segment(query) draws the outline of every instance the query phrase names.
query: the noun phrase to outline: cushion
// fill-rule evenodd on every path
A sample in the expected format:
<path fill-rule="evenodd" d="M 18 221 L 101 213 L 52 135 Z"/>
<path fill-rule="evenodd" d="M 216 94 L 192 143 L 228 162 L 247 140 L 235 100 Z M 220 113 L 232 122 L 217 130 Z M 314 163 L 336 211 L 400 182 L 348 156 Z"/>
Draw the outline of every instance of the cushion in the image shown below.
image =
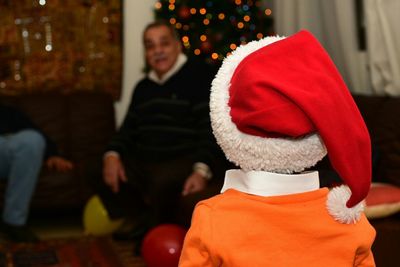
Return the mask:
<path fill-rule="evenodd" d="M 365 214 L 370 219 L 387 217 L 400 211 L 400 187 L 395 186 L 390 184 L 380 183 L 372 183 L 370 191 L 365 201 L 366 201 Z"/>

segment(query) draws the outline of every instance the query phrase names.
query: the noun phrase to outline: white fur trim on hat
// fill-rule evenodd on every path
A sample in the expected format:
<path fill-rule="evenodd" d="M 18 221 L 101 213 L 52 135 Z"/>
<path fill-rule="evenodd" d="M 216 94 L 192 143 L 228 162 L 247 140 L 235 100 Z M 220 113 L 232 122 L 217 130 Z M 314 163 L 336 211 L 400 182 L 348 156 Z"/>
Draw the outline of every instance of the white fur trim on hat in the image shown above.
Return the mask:
<path fill-rule="evenodd" d="M 349 224 L 355 223 L 359 221 L 362 213 L 364 209 L 364 200 L 351 208 L 346 207 L 346 203 L 351 196 L 351 192 L 348 186 L 342 185 L 343 186 L 335 187 L 329 191 L 327 202 L 327 208 L 330 215 L 336 220 L 342 223 Z"/>
<path fill-rule="evenodd" d="M 236 68 L 245 57 L 259 49 L 274 42 L 284 39 L 284 37 L 267 37 L 258 41 L 253 41 L 245 45 L 239 47 L 229 56 L 225 59 L 215 78 L 212 83 L 210 102 L 210 112 L 213 131 L 218 143 L 223 150 L 228 160 L 238 165 L 245 171 L 265 171 L 281 173 L 290 173 L 303 171 L 305 169 L 313 166 L 326 155 L 327 151 L 323 143 L 318 134 L 313 134 L 300 139 L 282 138 L 265 138 L 242 133 L 231 120 L 229 103 L 229 90 L 231 78 Z"/>

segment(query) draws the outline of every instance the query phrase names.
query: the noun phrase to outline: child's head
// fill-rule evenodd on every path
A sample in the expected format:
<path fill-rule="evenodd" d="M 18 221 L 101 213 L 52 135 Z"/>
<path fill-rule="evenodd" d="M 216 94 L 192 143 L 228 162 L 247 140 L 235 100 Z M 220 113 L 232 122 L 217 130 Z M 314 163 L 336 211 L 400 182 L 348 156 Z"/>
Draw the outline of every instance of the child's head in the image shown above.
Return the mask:
<path fill-rule="evenodd" d="M 316 39 L 308 32 L 302 31 L 288 38 L 268 37 L 237 48 L 223 63 L 213 83 L 210 103 L 212 124 L 215 136 L 228 159 L 247 171 L 253 170 L 286 173 L 298 172 L 313 166 L 328 153 L 330 161 L 343 180 L 351 189 L 351 196 L 347 203 L 347 207 L 352 207 L 365 198 L 369 189 L 371 174 L 370 138 L 364 122 L 345 84 L 331 59 Z"/>

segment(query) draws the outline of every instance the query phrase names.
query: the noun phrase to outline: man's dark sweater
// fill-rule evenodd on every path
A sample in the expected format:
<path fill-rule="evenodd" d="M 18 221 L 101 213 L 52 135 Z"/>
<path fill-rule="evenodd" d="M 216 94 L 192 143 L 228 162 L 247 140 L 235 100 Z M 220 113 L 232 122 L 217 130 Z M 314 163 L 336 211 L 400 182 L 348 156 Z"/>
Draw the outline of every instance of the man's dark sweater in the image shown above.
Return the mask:
<path fill-rule="evenodd" d="M 107 150 L 117 151 L 123 157 L 133 157 L 155 162 L 183 156 L 192 156 L 195 162 L 203 162 L 210 165 L 217 151 L 219 151 L 212 133 L 209 116 L 209 98 L 211 83 L 215 73 L 206 65 L 188 60 L 177 73 L 161 85 L 147 78 L 140 81 L 135 88 L 131 103 L 124 121 L 119 131 L 114 137 Z"/>

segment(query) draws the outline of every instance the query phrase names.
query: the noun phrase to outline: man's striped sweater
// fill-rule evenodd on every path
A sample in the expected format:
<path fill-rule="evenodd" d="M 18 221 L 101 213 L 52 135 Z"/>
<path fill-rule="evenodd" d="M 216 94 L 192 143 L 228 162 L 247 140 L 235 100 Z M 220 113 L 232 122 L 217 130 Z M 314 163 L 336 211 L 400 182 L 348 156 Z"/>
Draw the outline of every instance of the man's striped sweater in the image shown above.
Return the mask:
<path fill-rule="evenodd" d="M 193 157 L 193 162 L 202 162 L 212 165 L 213 157 L 218 149 L 212 133 L 209 116 L 209 97 L 211 82 L 215 74 L 207 65 L 188 60 L 181 69 L 163 84 L 158 84 L 146 77 L 138 83 L 134 91 L 129 109 L 122 126 L 109 145 L 108 150 L 116 151 L 123 157 L 132 157 L 147 161 L 157 162 L 183 156 Z"/>

